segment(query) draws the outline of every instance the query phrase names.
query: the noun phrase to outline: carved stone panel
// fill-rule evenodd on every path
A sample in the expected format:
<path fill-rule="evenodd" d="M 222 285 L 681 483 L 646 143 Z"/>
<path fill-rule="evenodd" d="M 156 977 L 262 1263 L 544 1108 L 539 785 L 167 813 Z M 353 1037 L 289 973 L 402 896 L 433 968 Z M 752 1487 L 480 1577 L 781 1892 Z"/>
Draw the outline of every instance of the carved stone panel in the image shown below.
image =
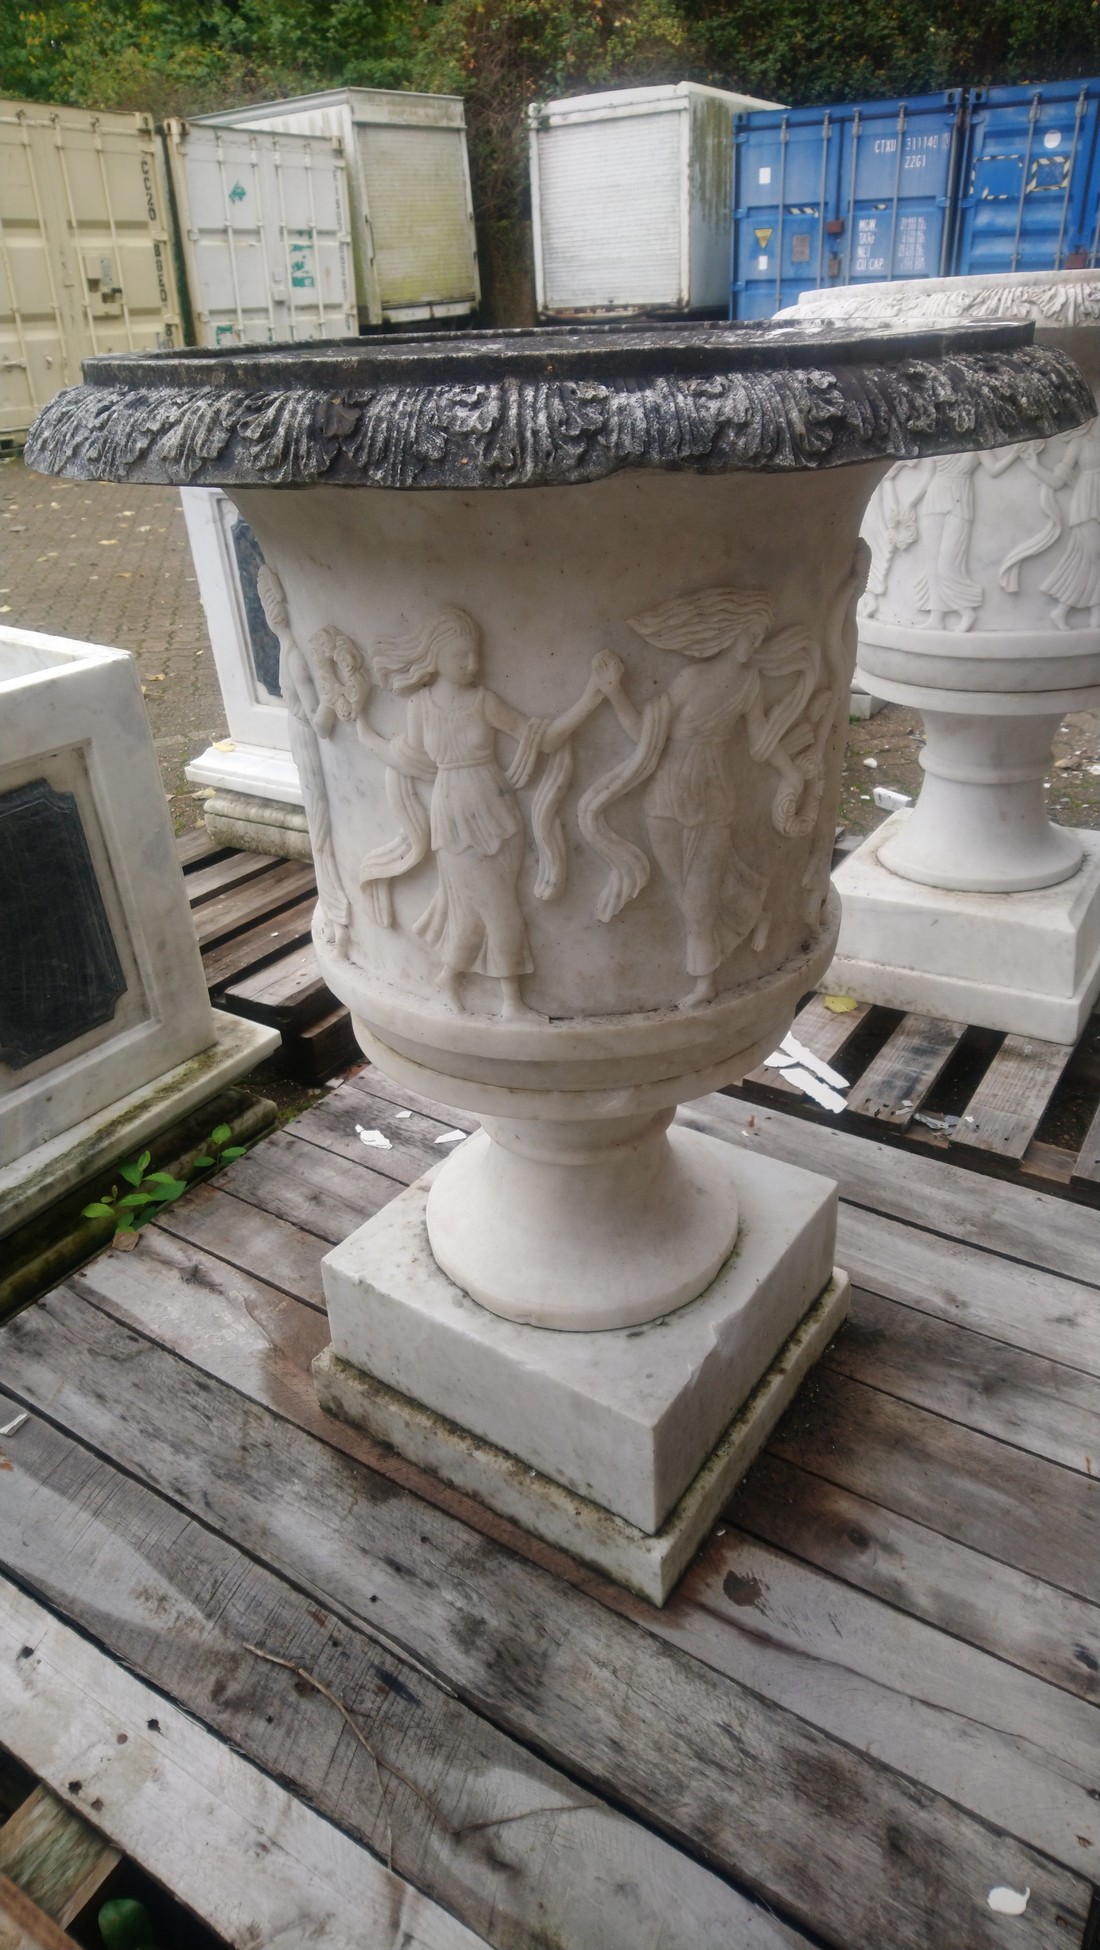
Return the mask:
<path fill-rule="evenodd" d="M 0 918 L 5 946 L 0 961 L 0 1061 L 18 1070 L 109 1021 L 127 986 L 96 877 L 75 795 L 54 790 L 42 777 L 0 795 Z"/>
<path fill-rule="evenodd" d="M 258 577 L 264 566 L 264 558 L 257 538 L 247 522 L 238 517 L 230 531 L 239 580 L 251 660 L 256 677 L 263 689 L 275 698 L 282 695 L 280 681 L 280 649 L 278 637 L 269 625 L 257 587 Z"/>

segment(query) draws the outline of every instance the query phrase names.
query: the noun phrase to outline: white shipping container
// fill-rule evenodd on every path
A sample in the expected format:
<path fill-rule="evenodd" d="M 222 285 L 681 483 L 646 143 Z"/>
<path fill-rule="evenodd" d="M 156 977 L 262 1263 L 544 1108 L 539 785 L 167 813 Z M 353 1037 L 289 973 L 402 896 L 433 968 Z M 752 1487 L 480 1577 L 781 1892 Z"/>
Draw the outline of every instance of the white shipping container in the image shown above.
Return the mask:
<path fill-rule="evenodd" d="M 196 118 L 206 123 L 339 138 L 346 155 L 360 326 L 464 316 L 476 309 L 480 295 L 463 103 L 459 97 L 370 89 L 348 88 Z"/>
<path fill-rule="evenodd" d="M 164 137 L 196 342 L 202 346 L 298 341 L 355 336 L 358 331 L 345 158 L 339 140 L 168 120 Z"/>
<path fill-rule="evenodd" d="M 619 315 L 655 311 L 673 313 L 726 311 L 729 289 L 734 116 L 740 111 L 778 105 L 688 82 L 555 100 L 529 108 L 529 145 L 537 306 L 541 316 Z"/>
<path fill-rule="evenodd" d="M 150 118 L 3 99 L 0 112 L 0 435 L 24 435 L 40 408 L 62 388 L 80 382 L 82 360 L 97 353 L 151 350 L 183 342 L 170 238 L 168 201 L 158 145 Z"/>

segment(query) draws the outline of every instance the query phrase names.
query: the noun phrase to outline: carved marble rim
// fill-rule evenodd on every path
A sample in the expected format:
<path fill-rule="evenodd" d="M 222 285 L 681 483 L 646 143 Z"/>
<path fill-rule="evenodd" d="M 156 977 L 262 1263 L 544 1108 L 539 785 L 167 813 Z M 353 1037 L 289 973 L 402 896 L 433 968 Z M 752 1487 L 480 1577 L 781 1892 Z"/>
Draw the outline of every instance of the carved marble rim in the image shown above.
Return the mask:
<path fill-rule="evenodd" d="M 1052 329 L 1100 327 L 1100 269 L 1079 271 L 1015 272 L 948 278 L 909 280 L 899 283 L 873 283 L 807 292 L 780 317 L 791 322 L 812 319 L 851 327 L 903 321 L 915 330 L 1008 318 Z"/>
<path fill-rule="evenodd" d="M 607 328 L 585 333 L 542 332 L 336 342 L 313 346 L 112 356 L 87 361 L 85 385 L 61 393 L 39 414 L 25 447 L 28 464 L 44 473 L 118 482 L 232 487 L 334 485 L 410 489 L 577 485 L 627 469 L 790 472 L 876 460 L 901 460 L 1051 437 L 1094 416 L 1092 397 L 1072 362 L 1049 348 L 1032 346 L 1028 324 L 1000 323 L 926 332 L 853 332 L 821 326 Z"/>

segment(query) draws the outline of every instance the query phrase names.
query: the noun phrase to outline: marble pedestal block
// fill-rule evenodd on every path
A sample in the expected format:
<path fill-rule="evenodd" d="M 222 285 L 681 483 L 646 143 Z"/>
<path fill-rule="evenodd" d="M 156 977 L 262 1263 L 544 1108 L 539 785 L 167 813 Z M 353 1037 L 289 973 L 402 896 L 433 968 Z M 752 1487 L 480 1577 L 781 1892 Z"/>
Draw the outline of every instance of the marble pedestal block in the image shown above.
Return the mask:
<path fill-rule="evenodd" d="M 1005 895 L 926 886 L 890 871 L 882 862 L 881 853 L 901 841 L 912 812 L 896 812 L 838 867 L 833 880 L 844 906 L 839 949 L 823 985 L 831 992 L 851 994 L 884 1006 L 1062 1043 L 1077 1041 L 1100 991 L 1100 834 L 1084 831 L 1071 835 L 1081 848 L 1081 866 L 1059 884 Z"/>
<path fill-rule="evenodd" d="M 833 1189 L 819 1180 L 738 1156 L 673 1124 L 676 1105 L 744 1075 L 773 1048 L 833 956 L 840 910 L 828 879 L 866 555 L 857 534 L 870 493 L 899 455 L 938 457 L 1061 433 L 1093 411 L 1072 361 L 1028 342 L 1030 327 L 1000 324 L 918 336 L 690 325 L 262 348 L 90 363 L 85 387 L 46 408 L 27 451 L 31 464 L 79 474 L 224 487 L 264 553 L 255 589 L 273 639 L 318 878 L 318 965 L 378 1067 L 436 1102 L 477 1113 L 482 1131 L 330 1258 L 325 1274 L 335 1350 L 317 1376 L 324 1401 L 650 1595 L 662 1596 L 846 1304 L 833 1268 Z"/>
<path fill-rule="evenodd" d="M 815 1358 L 841 1323 L 848 1305 L 847 1279 L 834 1271 L 836 1186 L 815 1175 L 683 1130 L 735 1184 L 740 1218 L 736 1248 L 704 1291 L 689 1304 L 638 1326 L 595 1333 L 565 1333 L 499 1319 L 447 1278 L 432 1255 L 426 1221 L 427 1195 L 441 1168 L 427 1174 L 325 1258 L 323 1276 L 333 1341 L 315 1367 L 322 1404 L 545 1537 L 661 1602 Z"/>
<path fill-rule="evenodd" d="M 118 649 L 3 628 L 0 643 L 0 1236 L 6 1235 L 100 1166 L 109 1164 L 256 1064 L 278 1044 L 278 1035 L 255 1024 L 228 1023 L 211 1009 L 133 658 Z"/>
<path fill-rule="evenodd" d="M 209 833 L 218 844 L 282 857 L 311 858 L 301 784 L 291 751 L 289 713 L 280 688 L 280 645 L 266 620 L 256 584 L 264 562 L 257 538 L 229 499 L 217 489 L 185 487 L 180 496 L 228 727 L 228 737 L 210 746 L 184 768 L 191 784 L 214 788 L 203 812 Z"/>

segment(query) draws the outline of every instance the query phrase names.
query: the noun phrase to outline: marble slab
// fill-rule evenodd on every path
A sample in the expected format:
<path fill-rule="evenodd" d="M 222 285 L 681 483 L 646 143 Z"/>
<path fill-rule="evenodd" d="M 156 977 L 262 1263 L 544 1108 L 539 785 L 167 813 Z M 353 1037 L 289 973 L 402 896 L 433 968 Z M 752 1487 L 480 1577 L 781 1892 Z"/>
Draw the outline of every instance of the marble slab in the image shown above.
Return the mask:
<path fill-rule="evenodd" d="M 735 1250 L 712 1284 L 693 1302 L 643 1326 L 590 1333 L 554 1331 L 503 1319 L 480 1306 L 446 1277 L 430 1254 L 425 1217 L 430 1172 L 326 1256 L 322 1270 L 335 1356 L 650 1535 L 660 1528 L 737 1412 L 833 1274 L 837 1188 L 828 1180 L 770 1159 L 738 1153 L 736 1185 L 741 1221 Z"/>
<path fill-rule="evenodd" d="M 898 811 L 837 868 L 833 878 L 844 907 L 837 953 L 823 987 L 884 1006 L 1062 1043 L 1076 1042 L 1100 991 L 1100 834 L 1084 830 L 1073 833 L 1084 849 L 1084 862 L 1075 874 L 1055 885 L 1031 891 L 991 894 L 929 887 L 891 872 L 877 856 L 912 814 Z"/>

